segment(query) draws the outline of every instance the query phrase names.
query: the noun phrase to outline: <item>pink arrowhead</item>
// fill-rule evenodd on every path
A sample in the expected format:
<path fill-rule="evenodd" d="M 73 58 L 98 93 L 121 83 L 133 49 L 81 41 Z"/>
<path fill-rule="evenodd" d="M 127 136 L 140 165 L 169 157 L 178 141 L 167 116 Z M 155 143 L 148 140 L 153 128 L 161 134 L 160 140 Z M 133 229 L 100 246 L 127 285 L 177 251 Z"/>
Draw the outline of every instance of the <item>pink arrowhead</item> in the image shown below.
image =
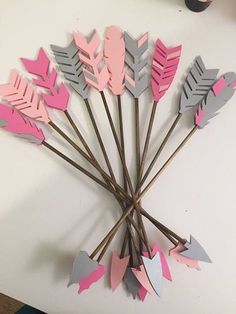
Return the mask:
<path fill-rule="evenodd" d="M 152 257 L 154 257 L 156 253 L 159 253 L 160 255 L 160 257 L 162 269 L 163 278 L 164 276 L 167 280 L 172 281 L 172 279 L 169 267 L 166 259 L 161 248 L 160 247 L 157 243 L 155 243 L 152 249 Z M 148 257 L 148 252 L 143 252 L 143 256 Z"/>
<path fill-rule="evenodd" d="M 184 264 L 191 268 L 196 268 L 194 269 L 200 270 L 200 268 L 198 264 L 198 261 L 196 260 L 191 259 L 180 254 L 180 252 L 181 252 L 186 249 L 184 245 L 183 244 L 179 242 L 178 245 L 169 251 L 169 255 L 174 258 L 177 262 Z"/>
<path fill-rule="evenodd" d="M 141 301 L 144 302 L 145 299 L 147 295 L 148 291 L 142 286 L 141 286 L 138 292 L 138 295 Z"/>
<path fill-rule="evenodd" d="M 132 268 L 132 271 L 139 282 L 149 293 L 155 293 L 149 280 L 144 267 L 145 266 L 141 265 L 137 268 Z"/>
<path fill-rule="evenodd" d="M 81 279 L 79 283 L 80 287 L 78 293 L 80 293 L 89 288 L 92 284 L 96 282 L 104 275 L 105 271 L 105 267 L 103 265 L 99 265 L 97 269 L 90 274 L 90 275 L 86 277 Z"/>
<path fill-rule="evenodd" d="M 114 292 L 121 282 L 123 278 L 129 262 L 130 257 L 129 256 L 123 257 L 125 258 L 120 258 L 116 251 L 112 252 L 111 270 L 110 273 L 110 282 L 113 293 Z"/>

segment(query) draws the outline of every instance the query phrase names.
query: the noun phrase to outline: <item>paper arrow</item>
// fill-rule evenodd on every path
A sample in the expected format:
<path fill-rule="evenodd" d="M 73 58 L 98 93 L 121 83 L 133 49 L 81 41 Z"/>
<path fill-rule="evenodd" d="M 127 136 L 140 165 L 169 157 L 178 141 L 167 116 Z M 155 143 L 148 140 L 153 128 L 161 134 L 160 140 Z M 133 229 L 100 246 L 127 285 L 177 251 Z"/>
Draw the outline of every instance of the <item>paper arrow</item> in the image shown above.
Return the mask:
<path fill-rule="evenodd" d="M 142 260 L 148 277 L 151 284 L 155 292 L 160 296 L 162 285 L 162 267 L 161 262 L 160 253 L 156 253 L 156 255 L 151 259 L 142 256 Z"/>
<path fill-rule="evenodd" d="M 114 292 L 121 282 L 123 278 L 129 262 L 130 257 L 129 256 L 123 257 L 125 258 L 120 258 L 117 252 L 112 252 L 112 257 L 110 275 L 110 282 L 113 293 Z"/>
<path fill-rule="evenodd" d="M 125 274 L 123 278 L 124 281 L 127 287 L 128 291 L 132 294 L 134 300 L 136 297 L 140 288 L 140 284 L 133 273 L 131 268 L 129 266 L 126 270 Z"/>
<path fill-rule="evenodd" d="M 97 261 L 92 260 L 89 256 L 87 252 L 83 251 L 80 251 L 80 252 L 73 262 L 73 265 L 69 280 L 68 287 L 73 284 L 78 284 L 82 280 L 83 280 L 89 276 L 92 275 L 92 279 L 93 277 L 94 271 L 96 271 L 99 267 L 100 266 Z M 98 280 L 100 277 L 96 280 L 96 275 L 94 278 L 94 282 Z"/>
<path fill-rule="evenodd" d="M 182 264 L 184 264 L 190 268 L 193 268 L 197 270 L 200 270 L 200 268 L 198 264 L 198 261 L 181 255 L 180 254 L 184 249 L 185 248 L 183 244 L 179 242 L 176 246 L 169 251 L 169 255 L 175 259 L 178 262 Z"/>
<path fill-rule="evenodd" d="M 191 235 L 190 236 L 190 242 L 187 241 L 184 245 L 184 247 L 187 249 L 180 253 L 181 255 L 198 261 L 204 261 L 202 262 L 212 263 L 211 259 L 209 257 L 206 252 L 196 239 Z"/>
<path fill-rule="evenodd" d="M 144 265 L 141 265 L 137 268 L 132 268 L 132 271 L 135 276 L 139 282 L 149 293 L 153 293 L 154 291 L 152 286 L 147 275 L 146 271 L 144 267 Z"/>

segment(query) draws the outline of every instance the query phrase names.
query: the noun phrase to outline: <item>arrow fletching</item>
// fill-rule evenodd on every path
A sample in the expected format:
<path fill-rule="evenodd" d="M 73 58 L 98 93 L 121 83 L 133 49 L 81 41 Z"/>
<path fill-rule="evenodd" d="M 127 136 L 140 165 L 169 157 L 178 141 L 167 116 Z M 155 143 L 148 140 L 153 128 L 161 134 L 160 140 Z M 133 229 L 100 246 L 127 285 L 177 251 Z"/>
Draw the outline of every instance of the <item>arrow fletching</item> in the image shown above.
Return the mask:
<path fill-rule="evenodd" d="M 195 123 L 200 129 L 207 125 L 210 119 L 217 115 L 218 110 L 219 110 L 231 99 L 235 92 L 236 73 L 230 72 L 220 78 L 211 88 L 206 97 L 199 106 L 195 115 Z"/>
<path fill-rule="evenodd" d="M 183 113 L 196 106 L 202 101 L 209 91 L 211 87 L 215 81 L 219 70 L 217 69 L 206 69 L 206 68 L 201 57 L 197 57 L 187 77 L 183 87 L 183 91 L 181 95 L 180 102 L 180 108 L 178 112 Z"/>
<path fill-rule="evenodd" d="M 151 259 L 142 256 L 142 260 L 148 277 L 154 291 L 160 296 L 162 287 L 162 267 L 161 263 L 160 254 L 159 253 L 155 253 L 157 254 Z"/>
<path fill-rule="evenodd" d="M 54 54 L 57 63 L 58 63 L 60 70 L 64 75 L 65 78 L 76 93 L 80 95 L 83 99 L 87 99 L 88 97 L 89 88 L 85 80 L 83 72 L 83 64 L 80 60 L 79 55 L 79 50 L 73 39 L 70 44 L 65 48 L 51 44 L 51 48 Z"/>
<path fill-rule="evenodd" d="M 0 104 L 0 127 L 14 134 L 18 137 L 23 138 L 35 144 L 40 145 L 45 139 L 44 135 L 41 129 L 40 129 L 33 123 L 28 119 L 20 114 L 18 111 L 3 104 Z"/>
<path fill-rule="evenodd" d="M 153 56 L 151 72 L 151 85 L 153 97 L 157 103 L 164 95 L 169 88 L 173 80 L 177 70 L 180 59 L 181 54 L 182 46 L 172 47 L 174 48 L 168 48 L 164 45 L 160 39 L 157 39 L 155 46 L 155 50 Z"/>
<path fill-rule="evenodd" d="M 106 64 L 104 64 L 103 55 L 103 51 L 97 52 L 98 48 L 100 44 L 100 39 L 98 33 L 94 31 L 90 39 L 87 40 L 84 36 L 78 33 L 74 32 L 74 39 L 76 44 L 80 51 L 79 53 L 79 57 L 81 61 L 85 66 L 83 70 L 86 82 L 88 85 L 93 87 L 99 91 L 103 90 L 107 84 L 109 80 L 109 73 Z"/>
<path fill-rule="evenodd" d="M 139 73 L 142 72 L 147 68 L 148 62 L 148 57 L 142 56 L 147 52 L 148 48 L 148 33 L 144 34 L 139 40 L 134 40 L 126 31 L 124 34 L 126 50 L 125 62 L 128 67 L 132 73 L 132 75 L 125 73 L 125 86 L 136 99 L 148 88 L 149 84 L 149 76 L 146 72 L 142 74 Z"/>
<path fill-rule="evenodd" d="M 105 35 L 104 48 L 104 54 L 105 60 L 110 76 L 108 86 L 111 91 L 114 95 L 121 95 L 124 93 L 124 89 L 125 83 L 124 85 L 125 70 L 124 65 L 125 67 L 125 44 L 122 32 L 118 28 L 114 26 L 108 27 Z"/>
<path fill-rule="evenodd" d="M 45 89 L 50 93 L 43 93 L 42 96 L 46 104 L 50 107 L 59 110 L 63 111 L 67 110 L 70 95 L 68 90 L 64 83 L 61 83 L 58 87 L 56 82 L 57 78 L 57 71 L 53 67 L 50 72 L 50 60 L 45 52 L 43 48 L 40 48 L 38 56 L 36 60 L 32 60 L 21 58 L 21 60 L 26 70 L 30 73 L 38 76 L 38 79 L 33 79 L 33 82 L 38 86 Z"/>
<path fill-rule="evenodd" d="M 25 78 L 24 80 L 23 76 L 15 69 L 11 71 L 9 83 L 0 85 L 0 95 L 14 107 L 22 113 L 31 118 L 41 122 L 48 123 L 50 120 L 48 113 L 43 102 L 38 95 L 35 90 L 29 82 Z"/>

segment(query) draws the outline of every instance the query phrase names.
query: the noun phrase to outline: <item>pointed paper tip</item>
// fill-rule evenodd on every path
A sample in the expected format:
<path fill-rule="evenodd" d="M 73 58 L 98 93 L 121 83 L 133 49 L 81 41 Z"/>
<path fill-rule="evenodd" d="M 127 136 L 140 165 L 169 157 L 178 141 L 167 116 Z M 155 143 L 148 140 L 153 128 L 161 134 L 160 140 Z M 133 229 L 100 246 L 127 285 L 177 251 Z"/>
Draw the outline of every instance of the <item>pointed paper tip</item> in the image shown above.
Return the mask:
<path fill-rule="evenodd" d="M 129 262 L 130 256 L 126 256 L 122 258 L 119 257 L 118 253 L 114 251 L 113 253 L 112 251 L 112 257 L 110 275 L 110 283 L 112 291 L 114 292 L 121 282 L 124 276 Z"/>

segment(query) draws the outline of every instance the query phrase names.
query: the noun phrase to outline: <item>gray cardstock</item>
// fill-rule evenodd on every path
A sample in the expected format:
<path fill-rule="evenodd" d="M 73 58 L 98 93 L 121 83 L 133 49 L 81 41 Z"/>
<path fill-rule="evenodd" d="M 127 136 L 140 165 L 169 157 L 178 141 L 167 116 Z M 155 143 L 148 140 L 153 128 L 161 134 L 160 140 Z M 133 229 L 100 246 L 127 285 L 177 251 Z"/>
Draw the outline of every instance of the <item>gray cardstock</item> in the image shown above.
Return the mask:
<path fill-rule="evenodd" d="M 222 91 L 217 95 L 215 95 L 213 90 L 211 89 L 202 103 L 199 107 L 203 110 L 204 114 L 202 119 L 201 119 L 200 123 L 196 124 L 201 128 L 202 128 L 207 125 L 209 120 L 215 116 L 217 115 L 217 111 L 219 110 L 231 99 L 235 92 L 235 88 L 234 86 L 230 86 L 230 84 L 236 81 L 236 74 L 233 72 L 229 72 L 222 76 L 228 84 L 228 85 L 224 87 Z"/>
<path fill-rule="evenodd" d="M 180 255 L 193 259 L 199 261 L 207 262 L 208 263 L 212 263 L 211 259 L 209 257 L 206 252 L 196 239 L 191 235 L 190 236 L 190 242 L 187 241 L 184 246 L 187 249 L 181 252 L 180 251 Z"/>
<path fill-rule="evenodd" d="M 148 57 L 143 57 L 143 54 L 147 52 L 148 48 L 148 40 L 146 40 L 139 48 L 138 45 L 138 41 L 131 38 L 129 34 L 125 31 L 124 35 L 126 50 L 125 62 L 126 64 L 130 69 L 133 73 L 133 77 L 132 78 L 135 82 L 134 86 L 127 81 L 129 80 L 125 80 L 125 85 L 126 87 L 135 98 L 137 98 L 149 87 L 150 79 L 148 73 L 143 73 L 141 76 L 140 73 L 143 69 L 147 67 L 148 63 Z"/>
<path fill-rule="evenodd" d="M 206 69 L 201 57 L 199 55 L 196 59 L 187 77 L 183 87 L 183 91 L 180 100 L 180 107 L 179 112 L 182 113 L 194 107 L 200 103 L 209 91 L 212 85 L 215 81 L 219 70 L 217 69 Z"/>
<path fill-rule="evenodd" d="M 78 284 L 81 279 L 88 276 L 90 274 L 97 269 L 99 265 L 97 261 L 92 260 L 89 256 L 87 252 L 83 251 L 80 251 L 80 252 L 76 257 L 73 263 L 72 269 L 69 280 L 68 287 L 73 284 Z"/>
<path fill-rule="evenodd" d="M 156 293 L 160 296 L 161 292 L 163 279 L 162 272 L 162 267 L 161 262 L 160 255 L 161 254 L 157 253 L 156 254 L 152 259 L 142 256 L 142 260 L 148 277 L 151 284 Z"/>
<path fill-rule="evenodd" d="M 130 267 L 129 266 L 126 270 L 125 274 L 123 278 L 124 281 L 127 287 L 128 291 L 132 294 L 134 300 L 136 297 L 140 288 L 141 285 L 140 284 L 134 275 Z"/>
<path fill-rule="evenodd" d="M 72 88 L 84 99 L 88 98 L 88 94 L 89 88 L 85 80 L 83 70 L 84 65 L 80 60 L 78 52 L 79 52 L 79 48 L 78 48 L 75 43 L 73 39 L 68 46 L 64 48 L 55 45 L 51 45 L 51 48 L 55 56 L 56 61 L 58 64 L 62 73 L 64 74 L 64 76 L 69 83 Z"/>

